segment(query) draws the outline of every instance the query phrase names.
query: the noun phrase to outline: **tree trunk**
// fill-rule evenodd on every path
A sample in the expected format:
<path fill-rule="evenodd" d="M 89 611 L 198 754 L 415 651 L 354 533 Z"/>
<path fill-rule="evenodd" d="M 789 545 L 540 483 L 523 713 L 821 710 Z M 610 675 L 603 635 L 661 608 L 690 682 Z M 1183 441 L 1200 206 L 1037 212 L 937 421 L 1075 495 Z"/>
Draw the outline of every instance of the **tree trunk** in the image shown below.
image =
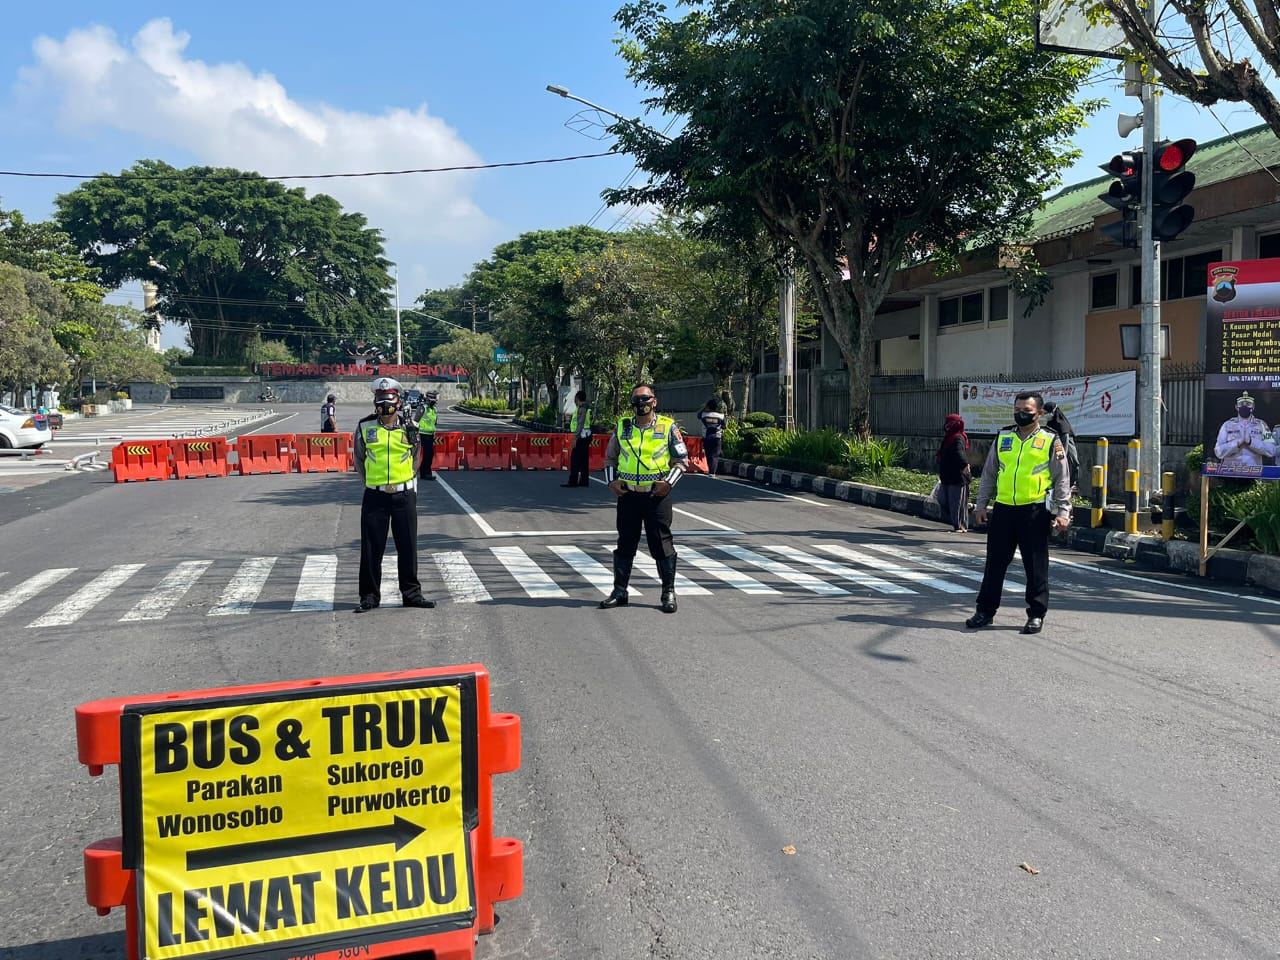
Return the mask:
<path fill-rule="evenodd" d="M 744 373 L 743 378 L 743 399 L 741 407 L 736 411 L 737 415 L 736 419 L 740 421 L 750 409 L 751 391 L 753 379 L 753 374 L 749 371 Z"/>

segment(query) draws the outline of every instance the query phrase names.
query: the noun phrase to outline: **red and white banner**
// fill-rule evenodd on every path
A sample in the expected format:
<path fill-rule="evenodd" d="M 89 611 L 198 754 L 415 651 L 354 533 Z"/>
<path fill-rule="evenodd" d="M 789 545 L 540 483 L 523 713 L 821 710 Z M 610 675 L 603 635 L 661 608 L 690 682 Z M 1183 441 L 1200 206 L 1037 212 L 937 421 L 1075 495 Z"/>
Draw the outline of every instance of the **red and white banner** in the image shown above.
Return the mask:
<path fill-rule="evenodd" d="M 1015 397 L 1023 391 L 1040 391 L 1046 402 L 1053 401 L 1059 405 L 1078 437 L 1128 438 L 1136 434 L 1137 371 L 1127 371 L 1046 382 L 998 383 L 966 382 L 960 384 L 958 412 L 964 418 L 967 432 L 973 434 L 995 434 L 1012 423 Z"/>

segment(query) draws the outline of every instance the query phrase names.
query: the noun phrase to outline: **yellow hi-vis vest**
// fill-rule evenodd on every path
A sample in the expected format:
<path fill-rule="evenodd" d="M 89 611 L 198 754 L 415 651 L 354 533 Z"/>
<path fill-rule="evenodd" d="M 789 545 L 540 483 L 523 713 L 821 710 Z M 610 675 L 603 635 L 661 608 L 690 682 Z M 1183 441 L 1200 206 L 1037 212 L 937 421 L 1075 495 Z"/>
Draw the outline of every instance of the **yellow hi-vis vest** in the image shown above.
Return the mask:
<path fill-rule="evenodd" d="M 631 418 L 624 418 L 617 425 L 617 435 L 619 446 L 618 473 L 616 477 L 630 489 L 643 491 L 651 488 L 654 482 L 665 479 L 670 470 L 669 439 L 675 422 L 670 418 L 655 414 L 654 420 L 647 428 L 638 427 Z"/>
<path fill-rule="evenodd" d="M 581 430 L 585 429 L 590 423 L 590 416 L 589 407 L 584 407 L 576 409 L 571 419 L 570 430 L 573 435 L 577 437 Z"/>
<path fill-rule="evenodd" d="M 398 425 L 389 428 L 375 421 L 361 425 L 365 447 L 365 484 L 370 487 L 407 483 L 414 480 L 416 475 L 415 450 L 416 444 L 410 441 L 405 429 Z"/>
<path fill-rule="evenodd" d="M 1015 430 L 1003 430 L 996 438 L 998 463 L 996 503 L 1009 505 L 1026 505 L 1044 501 L 1052 485 L 1050 469 L 1056 434 L 1049 430 L 1042 428 L 1023 441 Z"/>
<path fill-rule="evenodd" d="M 418 424 L 420 432 L 428 434 L 434 434 L 437 423 L 437 410 L 433 407 L 428 407 L 424 412 Z"/>

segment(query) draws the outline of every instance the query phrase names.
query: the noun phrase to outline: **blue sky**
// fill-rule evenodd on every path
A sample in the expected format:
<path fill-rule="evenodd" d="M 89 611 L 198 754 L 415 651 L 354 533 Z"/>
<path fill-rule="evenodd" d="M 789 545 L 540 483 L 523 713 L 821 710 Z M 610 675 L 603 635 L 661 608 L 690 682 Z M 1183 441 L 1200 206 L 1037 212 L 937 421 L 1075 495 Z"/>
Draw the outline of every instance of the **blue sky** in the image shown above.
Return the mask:
<path fill-rule="evenodd" d="M 64 1 L 10 6 L 0 44 L 0 169 L 79 172 L 116 171 L 145 156 L 183 165 L 200 162 L 240 166 L 270 174 L 327 172 L 508 161 L 599 152 L 608 146 L 564 127 L 579 107 L 544 91 L 549 81 L 625 114 L 638 113 L 641 95 L 627 79 L 613 44 L 616 0 L 580 0 L 536 4 L 506 0 L 465 3 L 430 0 L 366 5 L 225 0 L 218 5 Z M 401 302 L 408 305 L 425 287 L 454 284 L 496 244 L 527 230 L 586 222 L 599 212 L 601 190 L 618 184 L 632 169 L 624 156 L 521 169 L 356 181 L 329 181 L 322 187 L 385 231 L 389 256 L 400 264 Z M 1137 111 L 1137 100 L 1123 97 L 1105 64 L 1088 93 L 1113 101 L 1076 140 L 1085 154 L 1066 182 L 1088 179 L 1123 143 L 1114 131 L 1116 114 Z M 69 182 L 0 177 L 0 205 L 43 219 Z M 1224 132 L 1209 113 L 1165 96 L 1161 123 L 1168 135 L 1213 139 Z M 1257 124 L 1256 114 L 1235 104 L 1215 109 L 1233 132 Z M 605 211 L 594 222 L 606 230 L 619 221 L 620 211 Z"/>

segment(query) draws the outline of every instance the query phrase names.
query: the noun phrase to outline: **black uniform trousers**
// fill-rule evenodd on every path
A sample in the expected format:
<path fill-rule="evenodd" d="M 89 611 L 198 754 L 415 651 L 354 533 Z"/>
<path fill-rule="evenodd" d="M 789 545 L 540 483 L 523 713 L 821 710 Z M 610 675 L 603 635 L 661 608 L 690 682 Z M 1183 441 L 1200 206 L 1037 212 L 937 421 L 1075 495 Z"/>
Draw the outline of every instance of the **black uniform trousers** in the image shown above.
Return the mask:
<path fill-rule="evenodd" d="M 422 457 L 419 469 L 419 475 L 423 477 L 429 477 L 432 473 L 432 467 L 434 456 L 434 433 L 420 433 L 421 440 L 420 447 L 422 453 Z"/>
<path fill-rule="evenodd" d="M 976 605 L 978 611 L 993 617 L 999 607 L 1006 573 L 1016 549 L 1021 553 L 1027 583 L 1026 600 L 1028 617 L 1044 617 L 1048 607 L 1049 541 L 1053 517 L 1042 503 L 1014 506 L 996 503 L 991 505 L 988 524 L 986 562 L 983 579 Z"/>
<path fill-rule="evenodd" d="M 675 553 L 671 531 L 673 509 L 670 496 L 659 497 L 646 492 L 627 492 L 618 498 L 616 520 L 618 536 L 617 559 L 629 563 L 635 556 L 643 527 L 650 553 L 660 565 L 664 558 L 674 557 Z"/>
<path fill-rule="evenodd" d="M 570 457 L 568 484 L 573 485 L 588 486 L 590 482 L 589 477 L 589 454 L 591 441 L 590 437 L 579 437 L 575 439 Z"/>
<path fill-rule="evenodd" d="M 416 491 L 412 489 L 389 494 L 366 486 L 362 502 L 361 517 L 361 553 L 359 575 L 360 599 L 372 599 L 379 603 L 382 566 L 389 526 L 396 546 L 399 588 L 403 599 L 413 599 L 422 595 L 418 574 L 417 553 L 417 510 Z"/>
<path fill-rule="evenodd" d="M 708 473 L 714 476 L 717 472 L 717 467 L 722 447 L 722 436 L 704 436 L 703 443 L 703 448 L 708 467 Z"/>

